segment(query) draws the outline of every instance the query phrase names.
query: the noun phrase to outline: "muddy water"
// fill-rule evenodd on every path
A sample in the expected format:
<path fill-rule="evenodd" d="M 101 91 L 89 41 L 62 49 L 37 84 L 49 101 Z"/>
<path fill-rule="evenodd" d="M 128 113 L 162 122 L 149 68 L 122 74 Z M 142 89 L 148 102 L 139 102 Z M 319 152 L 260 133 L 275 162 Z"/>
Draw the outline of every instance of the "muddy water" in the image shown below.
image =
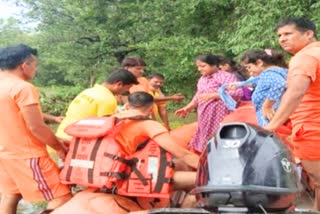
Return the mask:
<path fill-rule="evenodd" d="M 31 204 L 26 202 L 22 200 L 19 202 L 17 214 L 38 214 L 43 210 L 45 209 L 45 205 L 37 204 Z"/>

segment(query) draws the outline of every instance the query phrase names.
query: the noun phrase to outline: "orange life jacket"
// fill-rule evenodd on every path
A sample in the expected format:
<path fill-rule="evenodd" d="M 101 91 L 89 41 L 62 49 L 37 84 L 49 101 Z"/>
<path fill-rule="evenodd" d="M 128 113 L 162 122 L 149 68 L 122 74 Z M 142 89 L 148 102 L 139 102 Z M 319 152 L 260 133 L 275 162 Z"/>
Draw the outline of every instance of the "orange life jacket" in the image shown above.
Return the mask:
<path fill-rule="evenodd" d="M 133 196 L 156 197 L 165 198 L 169 197 L 173 175 L 172 155 L 161 148 L 154 141 L 150 140 L 146 143 L 144 147 L 131 156 L 126 155 L 123 151 L 121 145 L 116 142 L 114 137 L 125 123 L 125 119 L 118 120 L 116 117 L 91 117 L 79 121 L 67 127 L 65 131 L 68 135 L 73 136 L 67 156 L 62 170 L 60 174 L 61 182 L 65 184 L 72 184 L 100 188 L 104 191 L 108 192 L 112 192 L 120 195 Z M 147 119 L 146 118 L 125 118 L 128 119 Z"/>
<path fill-rule="evenodd" d="M 123 182 L 117 192 L 119 195 L 143 197 L 169 198 L 171 195 L 167 194 L 172 192 L 173 183 L 174 165 L 172 159 L 173 159 L 172 155 L 160 147 L 159 147 L 157 143 L 151 140 L 149 140 L 144 147 L 133 154 L 129 159 L 137 159 L 139 160 L 136 166 L 137 170 L 144 176 L 139 178 L 139 173 L 131 172 L 130 177 Z"/>

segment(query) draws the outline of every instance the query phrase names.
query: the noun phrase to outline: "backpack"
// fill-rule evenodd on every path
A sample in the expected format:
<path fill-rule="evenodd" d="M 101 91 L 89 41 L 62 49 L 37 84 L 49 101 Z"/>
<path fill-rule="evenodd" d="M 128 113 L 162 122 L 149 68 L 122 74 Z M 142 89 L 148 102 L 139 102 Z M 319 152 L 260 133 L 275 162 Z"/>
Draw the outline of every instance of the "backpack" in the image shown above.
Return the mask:
<path fill-rule="evenodd" d="M 135 117 L 120 119 L 112 117 L 92 117 L 83 119 L 72 124 L 65 128 L 65 132 L 69 135 L 73 136 L 60 176 L 62 184 L 74 184 L 84 186 L 99 188 L 106 192 L 112 192 L 121 195 L 131 196 L 160 197 L 168 197 L 168 193 L 172 190 L 171 186 L 173 175 L 172 155 L 161 148 L 154 141 L 150 140 L 144 143 L 144 147 L 132 155 L 127 155 L 122 149 L 121 145 L 115 141 L 114 137 L 125 123 L 126 120 L 143 120 L 147 117 Z"/>

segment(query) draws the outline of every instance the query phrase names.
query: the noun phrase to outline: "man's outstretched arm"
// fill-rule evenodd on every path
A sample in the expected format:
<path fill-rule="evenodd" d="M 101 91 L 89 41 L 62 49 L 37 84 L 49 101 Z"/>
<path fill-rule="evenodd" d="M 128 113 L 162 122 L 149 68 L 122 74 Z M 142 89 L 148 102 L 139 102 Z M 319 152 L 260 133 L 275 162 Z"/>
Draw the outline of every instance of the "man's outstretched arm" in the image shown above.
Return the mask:
<path fill-rule="evenodd" d="M 158 145 L 175 156 L 175 157 L 179 159 L 189 166 L 195 169 L 198 167 L 199 160 L 199 156 L 184 148 L 177 144 L 171 136 L 170 136 L 168 132 L 165 132 L 154 137 L 154 141 L 158 143 Z"/>

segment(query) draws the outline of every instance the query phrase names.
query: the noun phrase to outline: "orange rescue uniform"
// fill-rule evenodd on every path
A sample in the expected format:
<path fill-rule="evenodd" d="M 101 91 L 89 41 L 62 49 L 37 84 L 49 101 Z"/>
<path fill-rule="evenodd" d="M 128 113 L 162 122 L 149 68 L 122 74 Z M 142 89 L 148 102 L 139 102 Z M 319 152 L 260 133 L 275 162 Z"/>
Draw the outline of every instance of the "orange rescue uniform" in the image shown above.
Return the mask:
<path fill-rule="evenodd" d="M 129 89 L 129 91 L 131 94 L 135 92 L 139 92 L 141 91 L 149 93 L 148 92 L 150 91 L 149 82 L 145 77 L 141 77 L 137 78 L 137 79 L 139 83 L 140 84 L 134 85 Z"/>
<path fill-rule="evenodd" d="M 158 122 L 153 120 L 128 120 L 123 126 L 116 136 L 115 135 L 115 140 L 122 146 L 125 153 L 129 155 L 133 154 L 136 150 L 139 145 L 149 139 L 155 137 L 160 134 L 164 133 L 169 131 L 165 127 Z M 125 118 L 137 116 L 140 114 L 135 110 L 129 110 L 127 111 L 121 112 L 115 115 L 116 117 L 121 118 Z"/>
<path fill-rule="evenodd" d="M 55 163 L 50 159 L 46 150 L 46 145 L 34 137 L 26 125 L 21 112 L 21 108 L 31 105 L 37 105 L 40 109 L 38 92 L 33 85 L 12 74 L 5 72 L 0 72 L 0 104 L 1 102 L 0 114 L 0 192 L 8 194 L 22 194 L 23 198 L 28 201 L 35 201 L 50 200 L 68 194 L 69 190 L 67 186 L 60 184 L 58 173 L 58 169 Z"/>
<path fill-rule="evenodd" d="M 298 107 L 290 118 L 292 122 L 292 138 L 294 145 L 294 150 L 295 156 L 305 160 L 320 160 L 320 86 L 320 42 L 313 42 L 302 49 L 292 58 L 289 64 L 288 81 L 289 84 L 292 77 L 300 75 L 308 77 L 312 80 L 306 93 L 302 99 Z"/>

